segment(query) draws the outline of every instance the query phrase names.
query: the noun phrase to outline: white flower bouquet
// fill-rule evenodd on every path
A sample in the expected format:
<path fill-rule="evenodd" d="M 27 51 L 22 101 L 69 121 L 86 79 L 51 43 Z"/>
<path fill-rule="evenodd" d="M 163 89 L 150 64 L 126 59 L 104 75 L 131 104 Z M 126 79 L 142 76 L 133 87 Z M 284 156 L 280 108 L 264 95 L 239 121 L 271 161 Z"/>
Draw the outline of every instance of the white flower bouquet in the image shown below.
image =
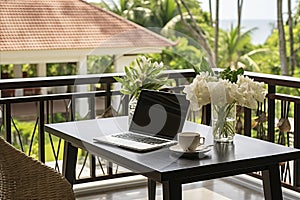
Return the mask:
<path fill-rule="evenodd" d="M 211 72 L 200 72 L 195 78 L 191 84 L 186 86 L 183 90 L 191 104 L 191 109 L 195 111 L 200 110 L 202 106 L 211 103 L 212 109 L 212 117 L 213 133 L 216 141 L 225 141 L 227 140 L 232 141 L 235 133 L 235 105 L 238 105 L 252 109 L 256 108 L 258 102 L 263 102 L 265 97 L 265 91 L 264 84 L 257 82 L 250 78 L 243 75 L 245 71 L 241 68 L 237 70 L 232 70 L 228 68 L 216 75 Z"/>

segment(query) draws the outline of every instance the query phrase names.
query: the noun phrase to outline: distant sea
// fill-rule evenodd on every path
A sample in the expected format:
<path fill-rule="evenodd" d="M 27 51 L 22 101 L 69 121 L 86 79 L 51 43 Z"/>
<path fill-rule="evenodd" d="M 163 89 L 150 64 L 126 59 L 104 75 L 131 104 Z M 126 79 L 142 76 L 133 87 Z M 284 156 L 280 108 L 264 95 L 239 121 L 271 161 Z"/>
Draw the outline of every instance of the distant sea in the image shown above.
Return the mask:
<path fill-rule="evenodd" d="M 250 19 L 243 19 L 242 22 L 241 27 L 242 25 L 242 31 L 247 31 L 250 29 L 255 28 L 257 29 L 252 32 L 252 43 L 257 45 L 258 44 L 263 44 L 270 35 L 271 35 L 272 31 L 276 25 L 276 20 L 270 20 Z M 237 20 L 233 20 L 227 19 L 225 20 L 220 20 L 220 28 L 226 30 L 230 30 L 230 27 L 233 25 L 234 28 L 237 24 Z"/>

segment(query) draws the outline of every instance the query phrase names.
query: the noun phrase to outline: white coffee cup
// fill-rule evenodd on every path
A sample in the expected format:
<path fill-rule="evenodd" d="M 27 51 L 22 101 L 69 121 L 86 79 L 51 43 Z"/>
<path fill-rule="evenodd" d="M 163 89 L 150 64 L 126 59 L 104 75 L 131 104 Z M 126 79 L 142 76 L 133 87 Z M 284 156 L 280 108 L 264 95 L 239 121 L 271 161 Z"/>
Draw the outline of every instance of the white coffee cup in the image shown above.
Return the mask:
<path fill-rule="evenodd" d="M 205 138 L 200 136 L 200 134 L 196 132 L 180 132 L 182 133 L 178 133 L 178 143 L 181 148 L 185 151 L 187 152 L 191 152 L 195 151 L 197 147 L 204 144 L 205 140 Z"/>

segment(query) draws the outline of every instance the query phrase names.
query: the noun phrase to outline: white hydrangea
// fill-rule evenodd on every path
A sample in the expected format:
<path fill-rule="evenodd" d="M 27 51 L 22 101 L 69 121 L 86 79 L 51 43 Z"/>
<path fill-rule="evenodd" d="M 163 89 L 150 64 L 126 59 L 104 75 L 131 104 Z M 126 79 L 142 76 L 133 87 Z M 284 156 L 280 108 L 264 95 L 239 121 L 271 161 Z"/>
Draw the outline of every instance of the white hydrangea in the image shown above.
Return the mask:
<path fill-rule="evenodd" d="M 252 79 L 246 76 L 238 76 L 237 87 L 238 85 L 238 91 L 243 98 L 242 99 L 243 101 L 238 100 L 236 101 L 239 105 L 253 109 L 257 106 L 257 102 L 263 102 L 265 98 L 265 90 L 263 86 L 263 83 L 256 82 Z"/>
<path fill-rule="evenodd" d="M 208 90 L 207 81 L 207 80 L 211 78 L 208 73 L 203 72 L 196 76 L 196 77 L 191 84 L 186 86 L 183 91 L 183 92 L 187 94 L 186 98 L 190 101 L 191 109 L 195 111 L 200 110 L 202 106 L 207 104 L 210 103 L 210 95 Z"/>
<path fill-rule="evenodd" d="M 231 103 L 235 102 L 237 98 L 236 97 L 236 93 L 237 89 L 238 89 L 236 84 L 232 84 L 231 82 L 227 80 L 223 80 L 223 83 L 226 89 L 225 92 L 226 90 L 226 99 L 227 103 Z"/>
<path fill-rule="evenodd" d="M 219 105 L 229 104 L 233 103 L 237 103 L 238 105 L 252 109 L 255 109 L 257 105 L 257 102 L 263 102 L 266 94 L 265 89 L 263 83 L 256 82 L 252 79 L 246 76 L 238 76 L 238 80 L 237 83 L 232 83 L 227 80 L 219 79 L 215 76 L 211 76 L 208 72 L 201 72 L 193 81 L 190 85 L 185 86 L 183 91 L 187 94 L 187 98 L 191 103 L 191 109 L 195 111 L 201 109 L 202 106 L 207 104 L 212 103 Z"/>
<path fill-rule="evenodd" d="M 220 80 L 216 82 L 209 82 L 207 83 L 210 97 L 211 98 L 211 102 L 218 106 L 224 106 L 227 102 L 226 93 L 227 87 L 226 89 L 225 81 L 224 80 Z"/>

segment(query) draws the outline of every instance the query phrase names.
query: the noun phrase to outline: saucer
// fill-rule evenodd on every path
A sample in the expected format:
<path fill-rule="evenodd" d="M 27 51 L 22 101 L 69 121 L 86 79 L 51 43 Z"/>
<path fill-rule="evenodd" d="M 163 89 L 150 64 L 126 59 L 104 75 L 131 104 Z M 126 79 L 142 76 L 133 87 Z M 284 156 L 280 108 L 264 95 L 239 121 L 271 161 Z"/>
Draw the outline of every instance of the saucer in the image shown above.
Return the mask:
<path fill-rule="evenodd" d="M 209 152 L 211 150 L 210 146 L 201 145 L 194 151 L 184 151 L 178 144 L 170 147 L 169 148 L 170 150 L 175 153 L 183 157 L 188 157 L 193 158 L 197 157 L 198 158 L 203 158 L 207 155 L 205 153 Z"/>

